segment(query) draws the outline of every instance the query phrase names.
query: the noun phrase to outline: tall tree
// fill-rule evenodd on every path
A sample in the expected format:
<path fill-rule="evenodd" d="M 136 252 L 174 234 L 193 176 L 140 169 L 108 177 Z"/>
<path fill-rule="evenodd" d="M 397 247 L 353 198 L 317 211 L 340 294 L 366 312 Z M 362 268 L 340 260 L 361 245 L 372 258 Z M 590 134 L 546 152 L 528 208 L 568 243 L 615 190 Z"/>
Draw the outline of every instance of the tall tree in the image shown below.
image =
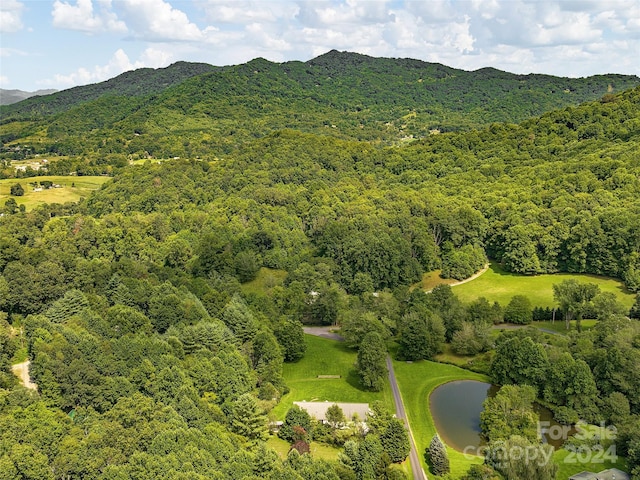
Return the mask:
<path fill-rule="evenodd" d="M 570 321 L 575 315 L 577 329 L 581 332 L 581 321 L 584 315 L 588 310 L 594 297 L 600 292 L 599 286 L 592 283 L 581 283 L 573 279 L 569 279 L 553 285 L 554 299 L 559 303 L 560 307 L 565 313 L 566 326 L 568 331 L 570 325 Z"/>
<path fill-rule="evenodd" d="M 245 437 L 251 441 L 265 440 L 268 436 L 267 419 L 266 413 L 260 407 L 256 399 L 251 394 L 247 393 L 240 396 L 232 405 L 231 418 L 231 429 L 236 433 Z"/>
<path fill-rule="evenodd" d="M 365 387 L 374 391 L 379 391 L 383 389 L 386 379 L 387 373 L 386 362 L 387 348 L 381 336 L 376 332 L 367 333 L 361 342 L 357 357 L 356 367 L 362 383 Z"/>

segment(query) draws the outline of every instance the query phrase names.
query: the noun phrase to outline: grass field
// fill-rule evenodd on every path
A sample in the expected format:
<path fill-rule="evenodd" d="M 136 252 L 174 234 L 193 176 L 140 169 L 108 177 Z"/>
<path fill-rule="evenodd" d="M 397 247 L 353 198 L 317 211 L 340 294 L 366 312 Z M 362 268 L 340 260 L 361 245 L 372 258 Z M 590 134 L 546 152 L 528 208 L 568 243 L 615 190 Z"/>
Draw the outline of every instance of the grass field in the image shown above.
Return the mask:
<path fill-rule="evenodd" d="M 261 267 L 255 279 L 249 282 L 244 283 L 241 287 L 244 294 L 249 294 L 253 293 L 258 294 L 265 294 L 269 292 L 271 288 L 278 285 L 282 285 L 287 274 L 288 273 L 284 270 L 271 269 L 266 267 Z"/>
<path fill-rule="evenodd" d="M 555 306 L 553 295 L 552 285 L 567 279 L 573 279 L 585 283 L 596 283 L 603 292 L 613 292 L 624 305 L 629 308 L 633 305 L 635 296 L 624 287 L 623 283 L 615 279 L 600 276 L 581 274 L 548 274 L 532 276 L 517 275 L 502 270 L 498 264 L 491 263 L 489 270 L 473 281 L 452 287 L 454 293 L 464 302 L 470 302 L 480 297 L 484 297 L 491 302 L 498 301 L 501 305 L 506 306 L 514 295 L 520 294 L 528 296 L 534 306 L 549 307 Z"/>
<path fill-rule="evenodd" d="M 283 370 L 284 379 L 290 390 L 273 410 L 273 414 L 277 419 L 282 420 L 294 401 L 323 401 L 336 402 L 371 403 L 377 400 L 382 400 L 390 411 L 395 411 L 392 394 L 388 383 L 382 392 L 372 392 L 364 390 L 360 385 L 354 366 L 356 355 L 355 350 L 347 348 L 343 343 L 323 338 L 305 335 L 307 350 L 303 359 L 296 363 L 285 363 Z M 339 375 L 341 378 L 318 378 L 318 375 Z"/>
<path fill-rule="evenodd" d="M 424 469 L 428 473 L 428 467 L 424 464 L 423 453 L 428 446 L 436 430 L 429 408 L 429 394 L 438 386 L 449 381 L 462 380 L 471 380 L 488 381 L 488 377 L 450 365 L 427 361 L 421 361 L 412 363 L 400 362 L 394 362 L 394 368 L 400 388 L 418 452 Z M 479 457 L 467 458 L 461 453 L 447 447 L 451 468 L 452 477 L 457 478 L 461 476 L 475 463 L 482 463 L 483 459 Z"/>
<path fill-rule="evenodd" d="M 67 202 L 77 202 L 80 198 L 89 196 L 92 191 L 99 189 L 101 185 L 110 179 L 110 177 L 100 176 L 41 176 L 19 179 L 6 179 L 0 180 L 0 206 L 3 206 L 7 199 L 14 198 L 18 205 L 25 205 L 27 211 L 39 205 L 47 203 L 56 203 L 63 204 Z M 55 184 L 61 185 L 62 188 L 52 188 L 38 192 L 34 192 L 30 182 L 52 181 Z M 15 197 L 10 197 L 10 187 L 17 183 L 21 184 L 25 192 L 23 196 Z"/>
<path fill-rule="evenodd" d="M 426 291 L 430 291 L 436 286 L 442 284 L 453 284 L 458 282 L 454 279 L 445 279 L 440 277 L 441 270 L 436 270 L 434 271 L 424 273 L 421 281 L 411 286 L 410 290 L 412 290 L 419 287 Z"/>

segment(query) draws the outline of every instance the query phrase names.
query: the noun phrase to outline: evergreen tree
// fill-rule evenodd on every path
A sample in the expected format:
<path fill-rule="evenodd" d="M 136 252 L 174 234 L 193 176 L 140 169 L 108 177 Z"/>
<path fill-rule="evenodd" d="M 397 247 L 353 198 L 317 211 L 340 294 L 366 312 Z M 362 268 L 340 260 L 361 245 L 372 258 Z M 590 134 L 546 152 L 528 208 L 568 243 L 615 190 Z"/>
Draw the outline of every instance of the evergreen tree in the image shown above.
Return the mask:
<path fill-rule="evenodd" d="M 61 323 L 72 316 L 80 312 L 89 306 L 87 299 L 81 291 L 74 289 L 66 292 L 62 298 L 55 301 L 51 307 L 46 311 L 46 315 L 52 322 Z"/>
<path fill-rule="evenodd" d="M 234 432 L 247 438 L 253 441 L 264 440 L 268 437 L 267 417 L 264 411 L 260 408 L 256 399 L 251 394 L 247 393 L 242 395 L 233 403 L 231 417 L 231 428 Z"/>
<path fill-rule="evenodd" d="M 445 447 L 436 433 L 432 439 L 429 446 L 425 452 L 425 458 L 430 465 L 434 475 L 440 476 L 449 473 L 450 469 L 450 465 L 447 452 Z"/>
<path fill-rule="evenodd" d="M 391 462 L 396 463 L 401 463 L 406 459 L 410 451 L 410 443 L 408 433 L 403 424 L 400 420 L 394 417 L 390 421 L 386 428 L 380 435 L 380 440 L 385 452 L 389 455 Z"/>

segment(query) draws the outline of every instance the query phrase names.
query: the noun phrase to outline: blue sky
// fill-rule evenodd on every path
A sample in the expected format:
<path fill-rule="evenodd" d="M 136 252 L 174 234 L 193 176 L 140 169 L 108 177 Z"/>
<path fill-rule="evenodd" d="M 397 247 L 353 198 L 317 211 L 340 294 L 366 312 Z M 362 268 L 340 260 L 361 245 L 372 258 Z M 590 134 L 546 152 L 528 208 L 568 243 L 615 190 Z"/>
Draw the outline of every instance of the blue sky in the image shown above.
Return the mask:
<path fill-rule="evenodd" d="M 604 73 L 640 74 L 640 0 L 463 0 L 380 1 L 372 0 L 276 0 L 256 1 L 234 0 L 0 0 L 0 87 L 33 91 L 45 88 L 61 89 L 105 80 L 128 70 L 143 67 L 163 67 L 180 60 L 204 62 L 216 65 L 240 64 L 259 56 L 273 61 L 307 60 L 332 49 L 353 51 L 374 56 L 414 58 L 469 70 L 489 66 L 516 73 L 543 73 L 573 77 Z"/>

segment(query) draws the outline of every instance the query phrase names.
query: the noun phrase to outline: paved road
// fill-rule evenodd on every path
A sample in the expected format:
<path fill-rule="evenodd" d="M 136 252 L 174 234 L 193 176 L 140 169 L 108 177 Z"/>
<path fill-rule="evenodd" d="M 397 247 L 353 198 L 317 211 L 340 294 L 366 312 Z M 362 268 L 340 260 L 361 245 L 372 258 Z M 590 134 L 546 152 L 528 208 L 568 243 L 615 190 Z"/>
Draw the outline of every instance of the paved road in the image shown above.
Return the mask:
<path fill-rule="evenodd" d="M 427 477 L 421 466 L 420 459 L 418 453 L 406 414 L 395 375 L 391 359 L 388 355 L 386 361 L 388 371 L 389 381 L 391 386 L 396 408 L 396 417 L 402 420 L 408 429 L 411 447 L 410 458 L 414 480 L 427 480 Z"/>
<path fill-rule="evenodd" d="M 410 455 L 410 460 L 412 468 L 414 480 L 428 480 L 426 475 L 423 471 L 413 437 L 406 414 L 395 375 L 391 358 L 387 356 L 386 361 L 389 379 L 396 407 L 396 417 L 402 420 L 408 429 L 411 447 Z M 339 335 L 330 330 L 335 327 L 304 327 L 304 333 L 340 341 L 345 339 Z"/>
<path fill-rule="evenodd" d="M 22 384 L 28 389 L 37 390 L 37 385 L 31 381 L 29 373 L 29 367 L 30 363 L 28 359 L 27 361 L 17 364 L 12 365 L 12 370 L 15 375 L 20 379 Z"/>
<path fill-rule="evenodd" d="M 525 328 L 529 326 L 536 328 L 541 331 L 547 333 L 554 335 L 564 335 L 560 332 L 545 328 L 538 327 L 534 324 L 524 325 L 502 324 L 498 324 L 491 327 L 496 330 L 513 330 Z"/>
<path fill-rule="evenodd" d="M 304 326 L 303 329 L 304 333 L 307 334 L 324 338 L 326 338 L 338 341 L 344 341 L 344 338 L 340 335 L 332 331 L 337 327 L 325 326 Z"/>

